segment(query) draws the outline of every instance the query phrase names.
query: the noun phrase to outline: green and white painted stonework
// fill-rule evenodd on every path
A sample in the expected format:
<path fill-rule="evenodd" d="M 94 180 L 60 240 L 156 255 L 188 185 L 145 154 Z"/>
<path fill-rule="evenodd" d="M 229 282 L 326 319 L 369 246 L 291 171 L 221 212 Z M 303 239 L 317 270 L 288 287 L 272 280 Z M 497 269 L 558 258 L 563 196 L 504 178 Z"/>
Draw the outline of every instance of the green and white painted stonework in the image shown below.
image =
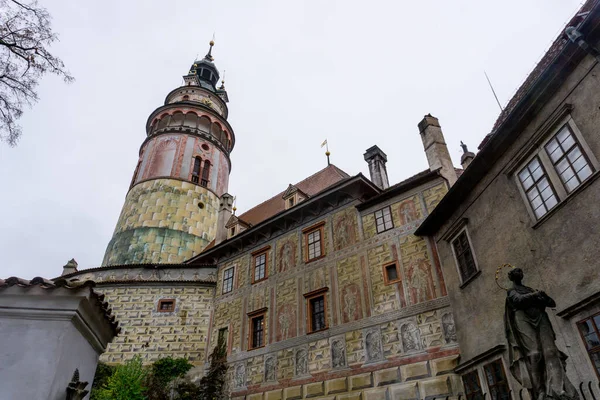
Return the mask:
<path fill-rule="evenodd" d="M 215 238 L 219 199 L 212 191 L 189 182 L 171 179 L 156 179 L 140 183 L 133 187 L 128 194 L 114 234 L 109 244 L 102 265 L 116 265 L 146 263 L 179 263 L 197 254 Z"/>

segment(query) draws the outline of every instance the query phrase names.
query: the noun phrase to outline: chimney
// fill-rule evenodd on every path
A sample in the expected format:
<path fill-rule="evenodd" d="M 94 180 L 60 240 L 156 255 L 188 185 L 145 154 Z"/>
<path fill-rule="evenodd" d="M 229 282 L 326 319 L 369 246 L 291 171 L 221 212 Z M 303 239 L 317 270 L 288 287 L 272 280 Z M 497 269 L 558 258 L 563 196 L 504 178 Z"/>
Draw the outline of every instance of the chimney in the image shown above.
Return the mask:
<path fill-rule="evenodd" d="M 215 240 L 215 245 L 216 245 L 227 239 L 227 230 L 225 226 L 229 220 L 232 214 L 233 202 L 233 196 L 225 192 L 221 197 L 219 206 L 217 222 L 217 226 Z"/>
<path fill-rule="evenodd" d="M 386 166 L 387 158 L 386 154 L 376 145 L 375 145 L 365 151 L 364 156 L 364 160 L 368 162 L 370 177 L 372 182 L 381 189 L 384 190 L 389 187 L 389 183 Z"/>
<path fill-rule="evenodd" d="M 464 144 L 461 140 L 461 146 L 463 150 L 463 153 L 461 157 L 461 165 L 464 171 L 465 171 L 472 161 L 474 159 L 475 155 L 474 153 L 469 151 L 466 144 Z"/>
<path fill-rule="evenodd" d="M 78 272 L 77 268 L 78 264 L 74 259 L 70 259 L 64 267 L 63 265 L 63 271 L 61 275 L 62 276 L 72 273 Z"/>
<path fill-rule="evenodd" d="M 451 187 L 457 180 L 457 175 L 455 170 L 448 150 L 444 138 L 438 119 L 428 113 L 418 125 L 421 137 L 428 162 L 431 171 L 440 169 L 440 173 L 447 181 Z"/>

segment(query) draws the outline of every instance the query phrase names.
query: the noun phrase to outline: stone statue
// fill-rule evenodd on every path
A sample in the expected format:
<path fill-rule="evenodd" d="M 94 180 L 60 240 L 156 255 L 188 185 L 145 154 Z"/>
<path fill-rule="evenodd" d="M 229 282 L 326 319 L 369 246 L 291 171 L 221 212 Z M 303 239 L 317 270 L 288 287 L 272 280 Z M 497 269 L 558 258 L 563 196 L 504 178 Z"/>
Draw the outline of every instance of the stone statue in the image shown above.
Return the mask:
<path fill-rule="evenodd" d="M 420 344 L 419 331 L 412 321 L 401 326 L 401 334 L 404 352 L 406 352 L 420 349 Z"/>
<path fill-rule="evenodd" d="M 568 400 L 580 399 L 577 392 L 567 377 L 565 369 L 567 356 L 558 349 L 555 343 L 555 335 L 545 307 L 556 307 L 555 301 L 542 291 L 535 290 L 522 284 L 523 272 L 520 268 L 514 268 L 508 273 L 508 277 L 513 283 L 513 287 L 507 291 L 504 320 L 509 350 L 510 371 L 520 384 L 530 391 L 532 399 L 537 400 L 553 399 Z"/>
<path fill-rule="evenodd" d="M 300 350 L 296 352 L 296 376 L 300 376 L 308 374 L 307 356 L 307 351 L 303 349 Z"/>
<path fill-rule="evenodd" d="M 463 151 L 463 153 L 467 153 L 468 151 L 467 145 L 463 143 L 463 140 L 462 142 L 461 140 L 460 145 Z"/>
<path fill-rule="evenodd" d="M 285 243 L 282 250 L 281 255 L 281 265 L 280 272 L 283 272 L 289 270 L 292 265 L 292 252 L 290 243 Z"/>
<path fill-rule="evenodd" d="M 87 390 L 84 389 L 88 384 L 88 382 L 84 382 L 80 381 L 80 378 L 78 369 L 75 369 L 71 382 L 68 385 L 66 390 L 67 394 L 66 396 L 66 400 L 81 400 L 90 392 Z"/>
<path fill-rule="evenodd" d="M 345 309 L 348 321 L 352 321 L 355 320 L 356 304 L 357 295 L 355 291 L 348 289 L 345 294 L 344 297 Z"/>
<path fill-rule="evenodd" d="M 332 345 L 332 367 L 335 368 L 342 367 L 346 365 L 345 354 L 344 343 L 340 340 L 335 340 Z"/>

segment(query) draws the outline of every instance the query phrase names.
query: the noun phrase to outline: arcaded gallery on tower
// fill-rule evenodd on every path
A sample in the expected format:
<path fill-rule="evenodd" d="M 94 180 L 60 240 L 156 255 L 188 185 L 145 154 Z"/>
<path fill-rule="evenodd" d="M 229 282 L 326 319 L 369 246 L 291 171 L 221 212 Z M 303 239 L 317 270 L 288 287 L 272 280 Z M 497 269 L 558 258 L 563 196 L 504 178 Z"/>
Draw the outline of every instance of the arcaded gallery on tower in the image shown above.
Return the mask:
<path fill-rule="evenodd" d="M 370 175 L 350 174 L 331 164 L 318 171 L 306 171 L 307 177 L 238 215 L 227 187 L 236 135 L 227 120 L 229 97 L 213 59 L 213 41 L 207 55 L 193 63 L 181 86 L 167 94 L 164 104 L 150 114 L 132 181 L 101 267 L 82 270 L 68 263 L 61 278 L 80 281 L 93 280 L 107 299 L 123 330 L 100 359 L 108 363 L 121 363 L 139 355 L 148 363 L 167 356 L 188 358 L 195 366 L 191 375 L 201 377 L 219 337 L 226 341 L 230 398 L 241 399 L 430 399 L 461 395 L 468 399 L 506 399 L 546 377 L 561 375 L 568 384 L 537 385 L 531 392 L 549 397 L 572 384 L 581 395 L 590 397 L 588 382 L 597 386 L 600 369 L 600 282 L 598 271 L 598 210 L 593 205 L 600 194 L 596 180 L 600 166 L 598 52 L 600 36 L 600 2 L 588 1 L 560 35 L 502 112 L 475 155 L 465 147 L 460 169 L 453 166 L 439 120 L 428 113 L 417 123 L 413 134 L 421 137 L 425 156 L 422 171 L 390 186 L 385 152 L 374 144 L 363 153 Z M 539 306 L 554 335 L 562 366 L 549 367 L 534 351 L 524 358 L 515 353 L 523 343 L 507 342 L 504 316 L 507 293 L 512 293 L 504 275 L 515 267 L 523 269 L 525 287 L 546 293 L 556 304 Z M 519 361 L 533 381 L 520 380 L 514 371 Z"/>

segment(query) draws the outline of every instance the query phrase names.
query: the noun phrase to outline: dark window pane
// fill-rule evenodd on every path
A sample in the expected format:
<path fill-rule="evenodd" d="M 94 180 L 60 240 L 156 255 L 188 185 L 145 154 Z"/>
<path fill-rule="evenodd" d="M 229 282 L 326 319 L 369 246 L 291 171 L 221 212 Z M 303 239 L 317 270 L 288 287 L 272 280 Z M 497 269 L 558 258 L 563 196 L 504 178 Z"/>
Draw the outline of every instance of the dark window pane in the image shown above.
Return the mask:
<path fill-rule="evenodd" d="M 395 265 L 390 265 L 385 267 L 386 271 L 387 279 L 389 281 L 394 281 L 398 279 L 398 275 L 396 265 L 394 264 Z"/>
<path fill-rule="evenodd" d="M 317 331 L 326 328 L 325 321 L 325 313 L 324 296 L 321 296 L 310 300 L 312 331 Z"/>

